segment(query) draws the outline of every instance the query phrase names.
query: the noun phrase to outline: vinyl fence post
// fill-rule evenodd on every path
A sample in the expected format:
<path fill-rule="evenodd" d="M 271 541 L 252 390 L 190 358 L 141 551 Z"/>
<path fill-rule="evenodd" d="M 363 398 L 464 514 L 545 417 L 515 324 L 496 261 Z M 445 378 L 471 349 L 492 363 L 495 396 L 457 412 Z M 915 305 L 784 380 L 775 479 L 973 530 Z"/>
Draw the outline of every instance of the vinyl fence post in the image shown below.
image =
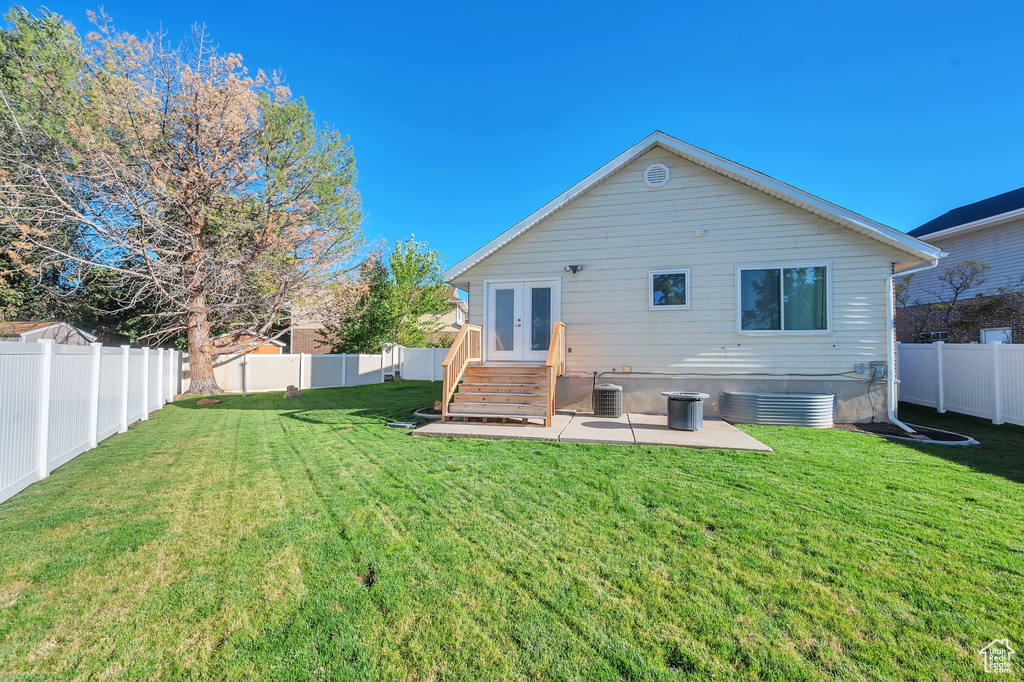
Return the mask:
<path fill-rule="evenodd" d="M 125 433 L 128 429 L 128 406 L 130 359 L 130 345 L 121 345 L 122 357 L 121 365 L 122 369 L 120 391 L 120 407 L 119 433 Z"/>
<path fill-rule="evenodd" d="M 1001 344 L 998 340 L 991 343 L 992 349 L 993 382 L 994 398 L 994 405 L 993 424 L 1000 425 L 1004 423 L 1002 413 L 1002 382 L 1000 354 L 1000 348 Z"/>
<path fill-rule="evenodd" d="M 98 411 L 100 392 L 100 370 L 102 343 L 94 342 L 90 344 L 92 352 L 90 359 L 90 387 L 88 411 L 89 444 L 90 450 L 98 445 Z"/>
<path fill-rule="evenodd" d="M 242 357 L 242 390 L 243 394 L 248 393 L 249 375 L 249 354 L 245 353 Z"/>
<path fill-rule="evenodd" d="M 142 373 L 142 415 L 141 420 L 144 421 L 148 420 L 149 412 L 149 365 L 150 361 L 149 354 L 149 347 L 142 347 L 143 354 Z"/>
<path fill-rule="evenodd" d="M 341 356 L 342 360 L 341 383 L 342 388 L 347 386 L 347 359 L 348 355 L 344 353 Z"/>
<path fill-rule="evenodd" d="M 381 359 L 380 368 L 380 382 L 381 384 L 385 383 L 384 360 L 384 347 L 382 346 L 380 358 Z"/>
<path fill-rule="evenodd" d="M 300 353 L 299 356 L 298 377 L 298 381 L 297 386 L 300 390 L 304 388 L 303 383 L 303 367 L 305 359 L 306 353 Z"/>
<path fill-rule="evenodd" d="M 50 408 L 51 380 L 53 347 L 54 340 L 50 339 L 45 339 L 38 342 L 43 345 L 43 350 L 40 375 L 40 387 L 37 417 L 37 475 L 39 479 L 46 478 L 49 473 L 47 457 L 48 451 L 48 427 Z"/>
<path fill-rule="evenodd" d="M 164 393 L 163 389 L 164 375 L 163 369 L 164 349 L 156 349 L 157 367 L 157 386 L 157 405 L 155 409 L 162 409 L 164 401 Z"/>
<path fill-rule="evenodd" d="M 172 391 L 173 369 L 174 364 L 173 360 L 175 352 L 171 349 L 167 349 L 164 369 L 163 394 L 162 398 L 164 404 L 171 403 L 173 395 Z"/>
<path fill-rule="evenodd" d="M 943 353 L 944 341 L 939 341 L 934 344 L 936 348 L 937 376 L 937 397 L 938 402 L 937 409 L 939 413 L 945 413 L 944 382 L 944 355 Z"/>

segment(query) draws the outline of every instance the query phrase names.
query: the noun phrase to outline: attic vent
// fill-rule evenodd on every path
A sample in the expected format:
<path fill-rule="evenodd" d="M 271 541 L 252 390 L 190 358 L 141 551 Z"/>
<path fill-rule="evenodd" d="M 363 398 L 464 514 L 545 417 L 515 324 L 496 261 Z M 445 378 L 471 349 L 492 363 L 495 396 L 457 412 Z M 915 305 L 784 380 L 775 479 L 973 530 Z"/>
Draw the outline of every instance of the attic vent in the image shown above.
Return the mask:
<path fill-rule="evenodd" d="M 657 188 L 666 184 L 670 177 L 670 171 L 668 167 L 661 163 L 656 163 L 648 166 L 644 173 L 644 181 L 650 188 Z"/>

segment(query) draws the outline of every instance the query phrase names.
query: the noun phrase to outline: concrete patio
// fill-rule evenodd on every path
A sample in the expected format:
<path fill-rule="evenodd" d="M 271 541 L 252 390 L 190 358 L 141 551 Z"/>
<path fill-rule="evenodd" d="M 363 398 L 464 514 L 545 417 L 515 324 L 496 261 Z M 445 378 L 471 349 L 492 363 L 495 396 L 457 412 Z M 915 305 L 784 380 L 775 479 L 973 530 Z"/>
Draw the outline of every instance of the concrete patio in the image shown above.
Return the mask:
<path fill-rule="evenodd" d="M 726 449 L 772 452 L 771 448 L 728 423 L 714 418 L 705 418 L 703 428 L 698 431 L 683 431 L 668 429 L 665 415 L 625 414 L 618 418 L 602 417 L 568 411 L 557 411 L 553 417 L 551 428 L 537 424 L 517 425 L 493 423 L 432 422 L 413 430 L 412 435 L 416 436 L 480 438 L 485 439 L 509 439 L 592 443 L 659 445 L 695 448 Z"/>

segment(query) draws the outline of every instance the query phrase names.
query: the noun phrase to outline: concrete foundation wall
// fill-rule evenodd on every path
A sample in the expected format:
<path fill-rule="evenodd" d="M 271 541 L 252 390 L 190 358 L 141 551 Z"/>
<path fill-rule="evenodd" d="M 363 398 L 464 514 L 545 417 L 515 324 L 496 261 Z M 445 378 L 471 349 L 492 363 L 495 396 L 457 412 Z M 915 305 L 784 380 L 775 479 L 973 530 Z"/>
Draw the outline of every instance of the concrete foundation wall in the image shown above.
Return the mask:
<path fill-rule="evenodd" d="M 886 420 L 886 385 L 884 381 L 871 384 L 858 380 L 848 380 L 769 378 L 688 378 L 634 377 L 619 375 L 605 375 L 598 379 L 598 383 L 611 383 L 623 386 L 623 409 L 628 412 L 654 414 L 666 414 L 666 399 L 660 392 L 671 390 L 704 392 L 711 396 L 705 403 L 705 415 L 718 417 L 721 392 L 827 393 L 837 395 L 837 408 L 835 419 L 836 423 L 853 423 Z M 567 376 L 558 378 L 556 389 L 556 406 L 561 409 L 591 411 L 592 376 Z"/>

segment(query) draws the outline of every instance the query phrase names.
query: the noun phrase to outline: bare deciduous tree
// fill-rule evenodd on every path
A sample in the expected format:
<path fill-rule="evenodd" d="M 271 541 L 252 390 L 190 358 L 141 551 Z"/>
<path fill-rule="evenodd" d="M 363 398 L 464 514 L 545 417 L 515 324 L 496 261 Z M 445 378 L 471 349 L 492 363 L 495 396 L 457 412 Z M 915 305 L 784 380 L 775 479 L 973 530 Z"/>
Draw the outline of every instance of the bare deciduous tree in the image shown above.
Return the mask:
<path fill-rule="evenodd" d="M 307 314 L 315 314 L 317 306 L 336 305 L 361 243 L 361 216 L 354 157 L 347 138 L 318 124 L 302 99 L 295 99 L 276 75 L 248 74 L 239 55 L 214 50 L 204 30 L 198 27 L 189 43 L 171 49 L 160 34 L 141 38 L 115 30 L 106 15 L 91 16 L 95 29 L 85 39 L 75 98 L 50 96 L 44 104 L 67 123 L 61 140 L 21 113 L 6 96 L 0 114 L 15 134 L 0 142 L 0 198 L 5 226 L 17 228 L 16 251 L 44 254 L 49 264 L 58 263 L 69 280 L 86 268 L 102 267 L 116 277 L 122 306 L 131 307 L 145 302 L 153 323 L 151 339 L 187 334 L 192 393 L 220 393 L 213 374 L 213 356 L 238 348 L 215 348 L 210 338 L 214 327 L 238 326 L 277 338 L 287 333 L 291 308 L 301 302 Z M 26 68 L 45 94 L 48 72 Z M 52 163 L 54 147 L 61 162 Z"/>
<path fill-rule="evenodd" d="M 988 319 L 1004 304 L 1002 298 L 976 291 L 988 281 L 989 265 L 976 259 L 969 259 L 944 268 L 937 278 L 937 285 L 924 291 L 933 301 L 927 303 L 911 298 L 913 275 L 908 276 L 895 287 L 895 301 L 914 322 L 914 339 L 937 325 L 941 330 L 946 332 L 950 341 L 968 342 L 983 320 Z M 993 290 L 1011 301 L 1012 286 Z M 968 295 L 972 290 L 976 290 L 973 296 Z"/>

